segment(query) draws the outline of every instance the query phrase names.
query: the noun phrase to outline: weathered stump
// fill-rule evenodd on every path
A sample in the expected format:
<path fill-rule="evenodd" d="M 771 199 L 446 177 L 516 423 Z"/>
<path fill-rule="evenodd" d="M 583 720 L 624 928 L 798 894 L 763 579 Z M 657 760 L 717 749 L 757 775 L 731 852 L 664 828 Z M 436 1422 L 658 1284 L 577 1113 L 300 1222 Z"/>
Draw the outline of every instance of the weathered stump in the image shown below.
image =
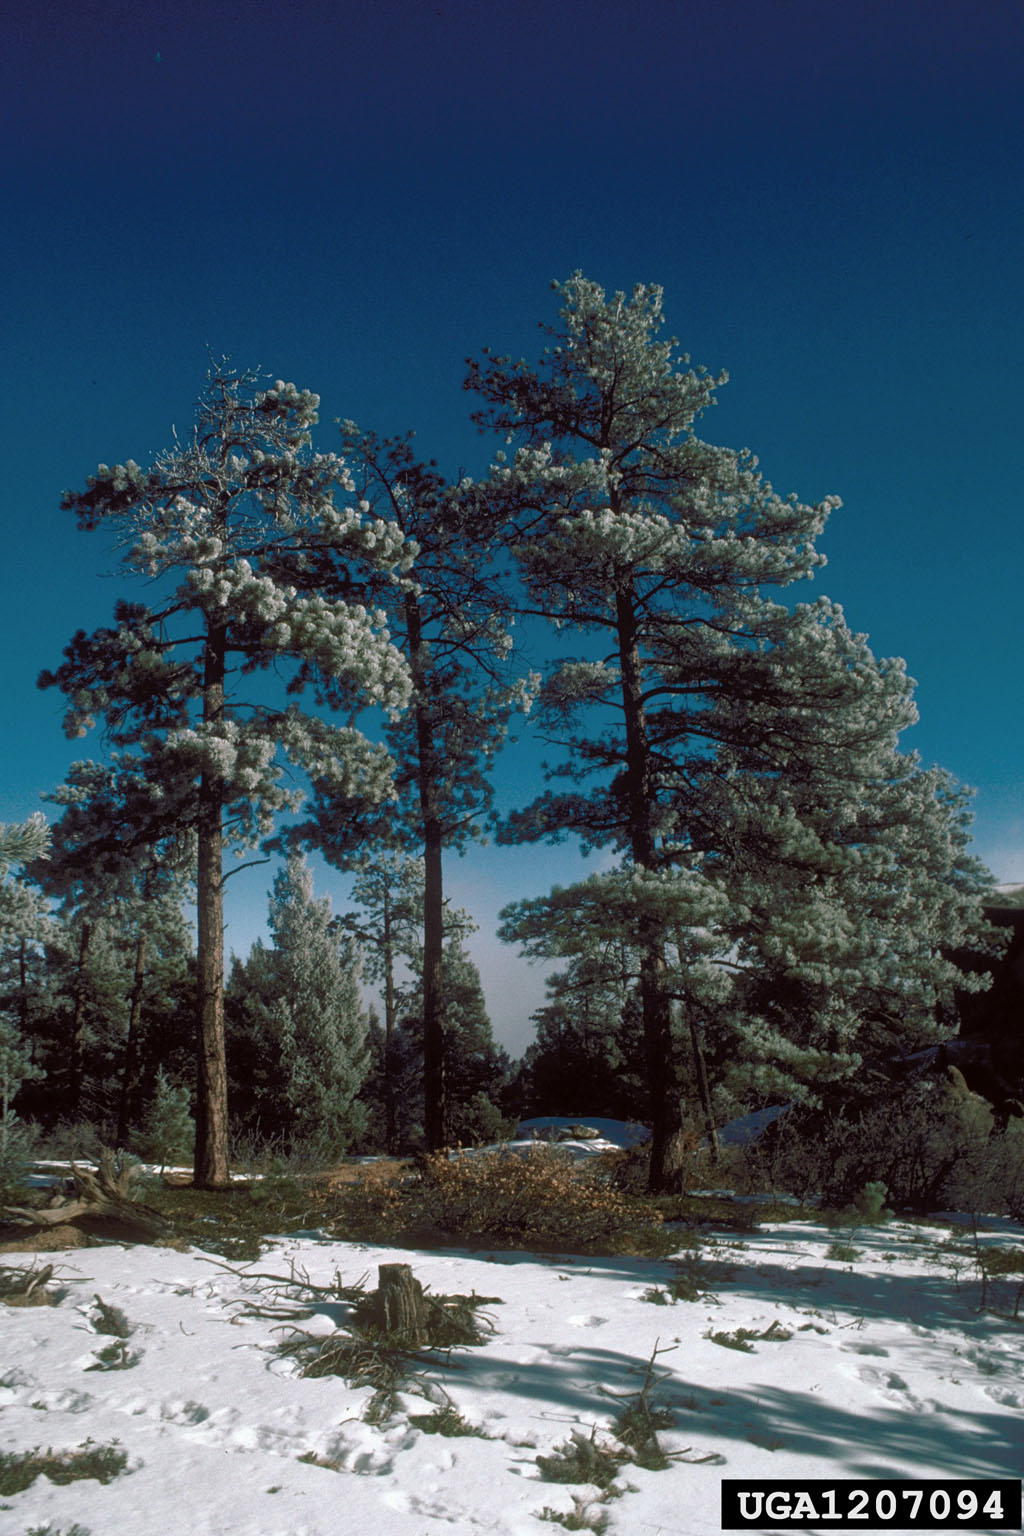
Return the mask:
<path fill-rule="evenodd" d="M 133 1242 L 152 1241 L 167 1234 L 171 1225 L 162 1213 L 137 1199 L 138 1170 L 132 1165 L 119 1164 L 111 1150 L 103 1148 L 97 1172 L 70 1164 L 77 1194 L 77 1199 L 58 1198 L 57 1203 L 44 1208 L 6 1206 L 4 1214 L 21 1224 L 44 1228 L 72 1224 L 105 1237 Z"/>
<path fill-rule="evenodd" d="M 403 1264 L 381 1264 L 378 1271 L 379 1281 L 376 1295 L 375 1320 L 386 1335 L 400 1337 L 402 1341 L 414 1347 L 421 1345 L 426 1339 L 427 1307 L 422 1285 L 414 1276 L 410 1266 Z"/>

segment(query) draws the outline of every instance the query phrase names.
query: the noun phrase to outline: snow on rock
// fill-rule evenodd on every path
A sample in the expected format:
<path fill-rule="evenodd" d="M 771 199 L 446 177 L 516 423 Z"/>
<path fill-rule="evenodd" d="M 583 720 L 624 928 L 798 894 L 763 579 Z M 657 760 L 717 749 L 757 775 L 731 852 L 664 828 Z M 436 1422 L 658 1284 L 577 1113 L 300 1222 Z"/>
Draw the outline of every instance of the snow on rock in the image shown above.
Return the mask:
<path fill-rule="evenodd" d="M 604 1144 L 602 1151 L 614 1148 L 628 1148 L 650 1139 L 651 1133 L 648 1128 L 638 1124 L 604 1117 L 581 1116 L 573 1117 L 548 1115 L 529 1118 L 520 1122 L 516 1131 L 516 1140 L 538 1140 L 587 1143 L 601 1140 Z M 579 1130 L 585 1132 L 582 1136 L 572 1134 Z"/>

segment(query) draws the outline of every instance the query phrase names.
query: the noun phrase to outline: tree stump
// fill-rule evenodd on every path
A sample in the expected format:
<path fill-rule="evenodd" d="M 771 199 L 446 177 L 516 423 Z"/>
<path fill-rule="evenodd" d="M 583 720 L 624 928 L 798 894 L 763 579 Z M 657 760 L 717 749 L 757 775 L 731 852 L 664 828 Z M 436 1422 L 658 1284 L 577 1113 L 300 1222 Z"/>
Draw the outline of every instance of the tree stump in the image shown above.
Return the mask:
<path fill-rule="evenodd" d="M 5 1214 L 20 1223 L 43 1228 L 72 1224 L 104 1237 L 133 1242 L 149 1242 L 167 1234 L 170 1229 L 168 1219 L 159 1211 L 142 1203 L 136 1198 L 139 1174 L 134 1165 L 120 1164 L 110 1149 L 103 1148 L 97 1172 L 70 1164 L 77 1194 L 77 1199 L 61 1198 L 58 1203 L 45 1208 L 5 1207 Z"/>
<path fill-rule="evenodd" d="M 375 1319 L 385 1334 L 401 1337 L 402 1341 L 416 1348 L 426 1340 L 427 1307 L 422 1285 L 414 1276 L 410 1266 L 403 1264 L 381 1264 L 378 1271 L 379 1281 L 376 1296 Z"/>

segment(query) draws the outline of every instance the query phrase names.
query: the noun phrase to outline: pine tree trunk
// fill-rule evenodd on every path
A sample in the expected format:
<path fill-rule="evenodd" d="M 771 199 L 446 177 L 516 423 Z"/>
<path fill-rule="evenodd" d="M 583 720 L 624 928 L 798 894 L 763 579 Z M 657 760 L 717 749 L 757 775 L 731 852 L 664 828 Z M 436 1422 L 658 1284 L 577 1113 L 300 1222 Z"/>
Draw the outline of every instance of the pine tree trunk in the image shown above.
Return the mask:
<path fill-rule="evenodd" d="M 384 1008 L 385 1028 L 383 1070 L 383 1089 L 385 1120 L 385 1145 L 388 1152 L 394 1154 L 397 1150 L 397 1108 L 395 1088 L 395 1039 L 396 1005 L 394 978 L 394 958 L 393 925 L 390 896 L 385 877 L 383 893 L 382 934 L 384 975 Z"/>
<path fill-rule="evenodd" d="M 692 1051 L 698 1084 L 698 1089 L 705 1118 L 711 1154 L 711 1163 L 717 1165 L 720 1158 L 720 1144 L 712 1106 L 707 1069 L 699 1029 L 691 1015 L 688 1020 Z"/>
<path fill-rule="evenodd" d="M 65 1111 L 70 1118 L 74 1119 L 79 1111 L 84 1077 L 85 1037 L 85 968 L 92 932 L 92 925 L 84 920 L 81 927 L 75 982 L 70 1045 L 68 1102 Z"/>
<path fill-rule="evenodd" d="M 423 969 L 424 1087 L 425 1102 L 424 1129 L 427 1151 L 442 1149 L 447 1139 L 447 1114 L 445 1068 L 445 1032 L 443 982 L 443 901 L 442 832 L 438 804 L 439 767 L 434 739 L 420 609 L 414 594 L 408 594 L 405 600 L 410 666 L 414 686 L 419 797 L 424 841 L 424 930 Z"/>
<path fill-rule="evenodd" d="M 425 1138 L 428 1152 L 439 1150 L 447 1144 L 447 1117 L 446 1049 L 442 969 L 443 947 L 443 894 L 440 829 L 435 821 L 427 830 L 424 848 L 424 956 L 423 967 Z"/>
<path fill-rule="evenodd" d="M 145 982 L 146 936 L 140 923 L 139 931 L 137 935 L 133 981 L 130 999 L 128 1024 L 120 1089 L 116 1147 L 121 1148 L 126 1145 L 130 1126 L 132 1100 L 136 1089 L 136 1075 L 143 991 Z"/>
<path fill-rule="evenodd" d="M 691 1012 L 687 1008 L 687 1021 L 690 1037 L 692 1054 L 700 1099 L 708 1134 L 712 1164 L 717 1165 L 720 1159 L 720 1143 L 713 1111 L 707 1067 L 699 1028 Z M 685 947 L 682 932 L 677 929 L 676 942 L 680 974 L 685 966 Z"/>
<path fill-rule="evenodd" d="M 652 1192 L 677 1188 L 685 1163 L 681 1092 L 673 1037 L 670 1000 L 666 984 L 665 933 L 661 919 L 642 911 L 638 924 L 641 972 L 640 989 L 645 1048 L 645 1065 L 650 1108 L 652 1139 L 648 1180 Z M 631 585 L 624 585 L 616 591 L 616 611 L 626 739 L 625 782 L 631 852 L 637 869 L 657 869 L 653 823 L 653 787 L 649 747 L 643 703 L 642 674 Z"/>
<path fill-rule="evenodd" d="M 226 1052 L 225 1047 L 224 1005 L 222 792 L 219 783 L 205 770 L 200 781 L 197 826 L 197 1078 L 194 1183 L 197 1188 L 218 1189 L 229 1185 Z M 203 720 L 207 725 L 223 718 L 226 635 L 224 627 L 210 627 L 205 658 Z"/>

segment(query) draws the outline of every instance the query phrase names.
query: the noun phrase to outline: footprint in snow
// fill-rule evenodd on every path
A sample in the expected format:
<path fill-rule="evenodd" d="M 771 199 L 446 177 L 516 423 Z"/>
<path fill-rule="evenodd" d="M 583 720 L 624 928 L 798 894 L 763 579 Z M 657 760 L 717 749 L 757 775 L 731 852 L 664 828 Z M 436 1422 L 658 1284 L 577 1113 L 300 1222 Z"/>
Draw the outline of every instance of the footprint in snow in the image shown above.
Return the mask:
<path fill-rule="evenodd" d="M 205 1423 L 210 1417 L 210 1410 L 203 1405 L 193 1401 L 170 1400 L 159 1405 L 159 1416 L 162 1421 L 193 1426 Z"/>
<path fill-rule="evenodd" d="M 567 1324 L 571 1326 L 588 1328 L 601 1326 L 607 1322 L 606 1318 L 601 1316 L 590 1314 L 580 1314 L 582 1315 L 571 1316 L 566 1319 Z"/>
<path fill-rule="evenodd" d="M 842 1351 L 853 1353 L 863 1356 L 889 1357 L 890 1351 L 883 1347 L 866 1343 L 848 1344 L 840 1346 Z"/>
<path fill-rule="evenodd" d="M 69 1389 L 47 1391 L 33 1397 L 31 1407 L 75 1414 L 86 1412 L 95 1405 L 93 1395 Z"/>
<path fill-rule="evenodd" d="M 935 1405 L 918 1399 L 913 1393 L 903 1378 L 896 1372 L 864 1367 L 858 1373 L 861 1379 L 874 1388 L 880 1396 L 902 1408 L 914 1410 L 920 1412 L 933 1411 Z"/>
<path fill-rule="evenodd" d="M 347 1464 L 346 1469 L 359 1475 L 370 1475 L 387 1476 L 393 1471 L 394 1465 L 393 1459 L 389 1456 L 373 1450 L 357 1453 Z"/>

